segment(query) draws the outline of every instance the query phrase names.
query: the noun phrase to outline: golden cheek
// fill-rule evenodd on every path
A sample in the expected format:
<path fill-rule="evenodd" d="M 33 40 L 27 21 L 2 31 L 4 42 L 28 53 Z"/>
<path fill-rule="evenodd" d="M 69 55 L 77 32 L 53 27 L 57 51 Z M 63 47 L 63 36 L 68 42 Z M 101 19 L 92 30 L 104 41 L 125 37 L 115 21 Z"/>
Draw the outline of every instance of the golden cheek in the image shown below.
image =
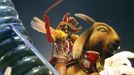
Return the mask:
<path fill-rule="evenodd" d="M 107 36 L 108 35 L 102 34 L 95 34 L 95 33 L 91 35 L 89 41 L 91 46 L 92 45 L 96 45 L 102 41 L 103 42 L 102 45 L 105 43 L 106 45 L 108 43 L 109 39 Z"/>
<path fill-rule="evenodd" d="M 99 37 L 96 36 L 98 35 L 94 35 L 93 37 L 92 35 L 88 41 L 90 46 L 93 46 L 98 44 L 99 42 L 99 41 L 103 40 Z"/>
<path fill-rule="evenodd" d="M 91 35 L 90 37 L 91 41 L 93 40 L 96 41 L 99 40 L 97 41 L 105 39 L 107 36 L 108 35 L 98 32 L 95 32 L 92 34 Z"/>

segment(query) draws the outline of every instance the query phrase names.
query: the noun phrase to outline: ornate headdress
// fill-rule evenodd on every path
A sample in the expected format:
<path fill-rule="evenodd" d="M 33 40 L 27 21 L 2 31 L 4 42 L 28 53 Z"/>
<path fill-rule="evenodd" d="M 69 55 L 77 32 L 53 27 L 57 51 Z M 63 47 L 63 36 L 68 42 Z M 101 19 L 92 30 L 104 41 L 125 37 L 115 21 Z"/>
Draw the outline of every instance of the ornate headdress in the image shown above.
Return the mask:
<path fill-rule="evenodd" d="M 62 21 L 60 23 L 57 27 L 57 29 L 65 30 L 63 29 L 66 28 L 67 25 L 72 33 L 78 32 L 81 28 L 82 27 L 79 27 L 77 28 L 76 26 L 78 23 L 76 19 L 74 17 L 70 16 L 70 13 L 66 13 L 63 17 Z"/>

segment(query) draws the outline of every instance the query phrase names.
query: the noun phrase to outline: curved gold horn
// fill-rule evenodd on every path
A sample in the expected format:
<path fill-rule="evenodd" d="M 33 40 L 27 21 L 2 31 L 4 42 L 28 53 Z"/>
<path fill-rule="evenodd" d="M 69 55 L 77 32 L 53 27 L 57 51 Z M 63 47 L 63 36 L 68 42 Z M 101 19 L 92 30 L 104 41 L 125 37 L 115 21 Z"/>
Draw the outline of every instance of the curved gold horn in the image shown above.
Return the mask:
<path fill-rule="evenodd" d="M 77 14 L 74 14 L 74 16 L 78 17 L 84 20 L 90 24 L 94 24 L 96 21 L 90 17 L 84 14 L 79 13 L 75 13 Z"/>
<path fill-rule="evenodd" d="M 90 33 L 90 29 L 87 30 L 81 34 L 78 38 L 74 43 L 72 52 L 73 58 L 74 59 L 75 59 L 79 58 L 81 54 L 85 43 L 88 38 Z"/>

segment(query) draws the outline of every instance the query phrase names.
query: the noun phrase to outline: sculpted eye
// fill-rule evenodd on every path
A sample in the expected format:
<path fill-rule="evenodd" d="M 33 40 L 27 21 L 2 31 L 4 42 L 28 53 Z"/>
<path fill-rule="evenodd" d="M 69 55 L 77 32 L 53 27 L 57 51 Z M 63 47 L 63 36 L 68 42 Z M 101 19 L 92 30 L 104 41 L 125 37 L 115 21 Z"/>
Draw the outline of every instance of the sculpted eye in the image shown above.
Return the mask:
<path fill-rule="evenodd" d="M 103 32 L 107 32 L 107 29 L 103 28 L 99 28 L 98 31 Z"/>

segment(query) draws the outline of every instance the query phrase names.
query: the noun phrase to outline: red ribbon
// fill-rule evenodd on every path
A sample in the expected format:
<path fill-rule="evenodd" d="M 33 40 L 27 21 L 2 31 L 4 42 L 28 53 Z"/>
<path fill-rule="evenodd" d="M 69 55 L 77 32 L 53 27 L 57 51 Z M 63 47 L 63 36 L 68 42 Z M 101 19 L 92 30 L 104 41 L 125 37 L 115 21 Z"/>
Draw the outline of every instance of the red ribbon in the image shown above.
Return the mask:
<path fill-rule="evenodd" d="M 50 27 L 50 19 L 48 15 L 48 12 L 54 7 L 63 1 L 64 0 L 57 0 L 54 4 L 47 8 L 47 9 L 44 13 L 44 20 L 46 24 L 45 26 L 46 30 L 47 38 L 49 43 L 53 43 L 52 52 L 52 58 L 49 60 L 55 59 L 53 58 L 54 52 L 54 40 L 51 34 Z"/>
<path fill-rule="evenodd" d="M 45 15 L 44 18 L 45 24 L 46 22 L 45 29 L 46 27 L 47 38 L 49 43 L 53 43 L 54 42 L 53 38 L 51 34 L 50 27 L 50 19 L 48 15 Z"/>

